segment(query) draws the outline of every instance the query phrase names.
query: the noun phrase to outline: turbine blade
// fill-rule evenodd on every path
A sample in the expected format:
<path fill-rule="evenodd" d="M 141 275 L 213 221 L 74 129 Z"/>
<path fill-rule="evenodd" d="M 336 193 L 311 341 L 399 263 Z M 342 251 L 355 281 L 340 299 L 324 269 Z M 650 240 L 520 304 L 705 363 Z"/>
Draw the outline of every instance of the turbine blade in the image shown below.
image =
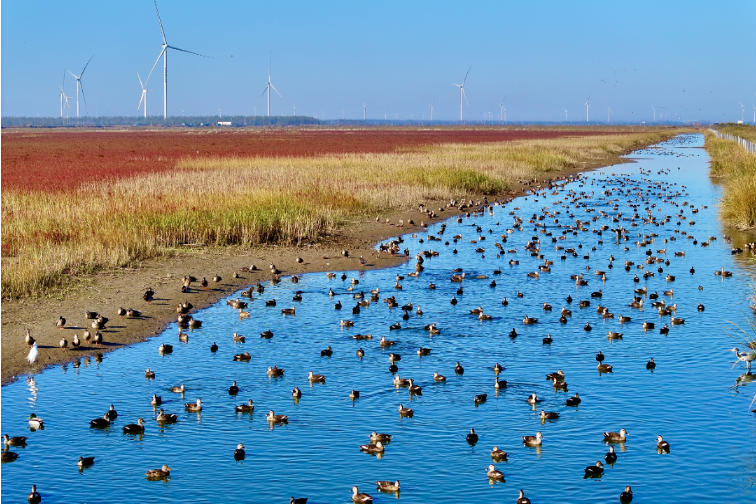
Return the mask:
<path fill-rule="evenodd" d="M 79 76 L 77 76 L 71 72 L 69 70 L 68 73 L 69 73 L 73 76 L 78 80 L 79 78 Z"/>
<path fill-rule="evenodd" d="M 156 0 L 154 0 L 154 2 L 158 19 L 164 44 L 166 44 L 167 46 L 166 38 L 163 27 L 161 19 L 159 13 Z"/>
<path fill-rule="evenodd" d="M 461 87 L 462 93 L 465 99 L 466 104 L 467 102 L 468 110 L 469 108 L 469 103 L 467 99 L 466 94 L 464 90 L 464 87 Z"/>
<path fill-rule="evenodd" d="M 140 84 L 140 85 L 144 90 L 144 85 L 138 72 L 137 73 Z"/>
<path fill-rule="evenodd" d="M 268 90 L 268 86 L 267 84 L 262 94 L 261 93 L 261 97 L 265 95 L 265 94 Z"/>
<path fill-rule="evenodd" d="M 168 45 L 165 47 L 172 49 L 180 51 L 207 58 L 212 59 L 216 59 L 213 57 L 209 56 L 190 51 L 179 48 L 172 46 Z"/>
<path fill-rule="evenodd" d="M 141 108 L 142 102 L 145 96 L 144 90 L 140 98 L 139 104 L 137 108 L 138 111 Z"/>
<path fill-rule="evenodd" d="M 147 80 L 146 78 L 145 84 L 148 82 L 156 66 L 160 59 L 163 55 L 167 48 L 163 48 L 159 54 L 149 74 Z"/>
<path fill-rule="evenodd" d="M 273 85 L 271 82 L 270 85 L 276 92 L 281 98 L 283 101 L 283 97 L 282 96 L 278 91 Z"/>
<path fill-rule="evenodd" d="M 463 86 L 466 81 L 467 76 L 469 75 L 469 71 L 471 70 L 471 65 L 468 69 L 468 70 L 463 81 L 463 85 L 462 83 Z"/>
<path fill-rule="evenodd" d="M 91 59 L 95 56 L 93 55 L 88 61 L 81 73 L 79 78 L 81 78 L 83 75 L 85 71 L 88 66 L 88 65 L 91 61 Z"/>
<path fill-rule="evenodd" d="M 84 101 L 85 105 L 85 110 L 88 115 L 88 108 L 85 95 L 84 93 L 83 86 L 81 82 L 81 80 L 79 80 L 79 84 L 81 91 L 82 97 Z"/>

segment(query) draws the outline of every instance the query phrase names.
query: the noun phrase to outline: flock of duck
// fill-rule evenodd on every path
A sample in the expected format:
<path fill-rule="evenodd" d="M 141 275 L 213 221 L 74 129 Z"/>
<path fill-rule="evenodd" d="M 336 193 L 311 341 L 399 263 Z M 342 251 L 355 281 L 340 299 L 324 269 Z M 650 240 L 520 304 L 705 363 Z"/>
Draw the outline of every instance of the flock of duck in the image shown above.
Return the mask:
<path fill-rule="evenodd" d="M 424 393 L 417 377 L 400 376 L 401 355 L 391 350 L 399 341 L 387 338 L 389 331 L 400 331 L 408 319 L 425 315 L 418 304 L 398 301 L 403 281 L 421 282 L 426 263 L 440 254 L 457 254 L 467 240 L 480 257 L 493 256 L 511 270 L 519 267 L 522 254 L 535 259 L 538 269 L 522 272 L 521 290 L 525 291 L 529 282 L 541 282 L 550 273 L 554 262 L 600 255 L 595 245 L 589 250 L 579 243 L 581 233 L 595 234 L 599 246 L 606 241 L 625 253 L 632 248 L 644 251 L 644 261 L 618 260 L 612 255 L 602 258 L 605 266 L 600 271 L 584 265 L 567 280 L 574 283 L 582 299 L 566 297 L 557 311 L 552 305 L 555 300 L 543 300 L 542 315 L 521 313 L 523 326 L 536 326 L 557 316 L 560 324 L 572 324 L 573 313 L 596 306 L 596 314 L 607 323 L 616 320 L 618 328 L 607 332 L 607 341 L 623 339 L 622 326 L 634 320 L 648 318 L 648 306 L 660 321 L 642 320 L 642 331 L 657 330 L 663 335 L 687 322 L 677 312 L 705 311 L 703 304 L 672 303 L 676 278 L 664 270 L 686 253 L 674 250 L 676 240 L 685 240 L 705 248 L 716 236 L 694 237 L 695 215 L 704 210 L 685 201 L 685 187 L 648 178 L 650 173 L 641 169 L 641 179 L 624 176 L 588 179 L 580 176 L 530 183 L 530 198 L 565 198 L 531 215 L 520 215 L 512 200 L 451 202 L 446 208 L 459 212 L 457 224 L 469 223 L 470 232 L 446 236 L 447 223 L 440 225 L 436 233 L 411 235 L 427 247 L 414 255 L 414 271 L 396 277 L 393 285 L 362 291 L 356 278 L 347 284 L 347 274 L 327 273 L 329 280 L 349 287 L 329 287 L 330 308 L 351 314 L 340 321 L 340 328 L 361 345 L 370 345 L 375 338 L 380 349 L 388 352 L 388 369 L 393 387 L 407 389 L 410 399 Z M 628 292 L 625 306 L 602 306 L 603 288 L 609 276 L 632 273 L 635 285 L 661 276 L 670 287 L 661 293 L 637 286 Z M 361 311 L 380 301 L 400 315 L 379 338 L 358 332 Z M 584 478 L 602 478 L 605 466 L 619 462 L 613 445 L 626 443 L 630 434 L 624 429 L 599 433 L 609 448 L 602 459 L 584 467 Z M 455 294 L 444 302 L 456 305 L 464 299 L 465 283 L 486 280 L 493 289 L 503 266 L 497 266 L 490 275 L 469 276 L 462 266 L 448 272 L 447 282 L 458 284 Z M 60 340 L 60 348 L 101 343 L 108 318 L 97 312 L 85 313 L 93 331 Z M 241 320 L 255 317 L 250 304 L 265 297 L 266 286 L 259 282 L 226 303 Z M 202 321 L 194 318 L 192 304 L 187 300 L 177 306 L 178 341 L 188 343 L 189 335 L 183 331 L 204 328 Z M 505 481 L 506 475 L 495 465 L 508 460 L 509 453 L 495 445 L 490 449 L 491 464 L 481 470 L 491 483 Z M 361 451 L 381 457 L 396 435 L 373 431 L 369 436 L 370 443 L 354 446 Z M 522 399 L 535 411 L 542 425 L 559 421 L 561 413 L 538 407 L 542 400 L 535 391 Z M 511 304 L 504 296 L 500 308 L 478 306 L 467 311 L 484 324 L 499 319 L 500 310 Z M 154 420 L 162 425 L 181 421 L 178 414 L 162 409 L 163 398 L 155 392 L 150 401 L 156 412 Z M 91 429 L 111 429 L 120 417 L 112 403 L 102 416 L 88 421 Z M 508 381 L 500 378 L 506 367 L 492 361 L 489 388 L 497 393 L 508 388 Z M 508 214 L 509 226 L 501 225 L 498 232 L 475 224 L 476 217 Z M 4 436 L 3 462 L 15 460 L 17 453 L 7 449 L 34 441 L 22 436 Z M 568 391 L 567 374 L 561 369 L 544 373 L 556 393 Z M 150 427 L 142 416 L 120 428 L 126 435 L 141 436 Z M 411 255 L 400 236 L 381 246 L 381 253 Z M 540 431 L 522 434 L 522 445 L 539 449 L 549 439 Z M 374 481 L 377 491 L 395 493 L 397 498 L 402 488 L 399 479 Z M 172 470 L 166 463 L 158 468 L 149 468 L 144 475 L 150 480 L 169 480 Z M 179 289 L 189 296 L 198 282 L 200 288 L 207 288 L 209 281 L 186 275 Z M 534 231 L 524 248 L 508 247 L 508 238 L 515 233 L 526 233 L 526 227 Z M 263 309 L 280 310 L 282 317 L 296 317 L 297 306 L 280 308 L 275 299 L 267 298 Z M 296 370 L 308 384 L 326 384 L 328 377 L 310 370 Z M 597 372 L 613 374 L 615 370 L 600 350 L 594 357 Z M 300 282 L 297 275 L 285 278 L 273 263 L 269 265 L 272 286 L 282 281 Z M 271 426 L 289 423 L 289 416 L 269 410 L 265 418 Z M 352 500 L 357 503 L 373 503 L 373 496 L 352 486 Z M 431 339 L 450 330 L 431 321 L 423 327 Z M 657 454 L 671 453 L 671 445 L 660 433 L 654 441 Z M 631 503 L 634 494 L 630 486 L 622 485 L 617 497 L 622 504 Z M 182 404 L 185 411 L 201 413 L 204 403 L 201 397 Z M 398 419 L 412 419 L 416 412 L 402 403 L 396 408 Z M 250 399 L 235 406 L 236 413 L 253 413 L 256 402 Z M 752 350 L 735 350 L 736 356 L 749 366 L 756 355 Z M 247 448 L 240 442 L 227 457 L 244 461 Z M 566 397 L 562 405 L 572 409 L 583 402 L 578 392 Z M 142 316 L 140 310 L 120 308 L 115 315 L 125 319 Z M 33 362 L 39 354 L 31 332 L 25 334 L 30 349 L 29 360 Z M 292 372 L 272 364 L 265 372 L 272 379 Z M 692 266 L 688 275 L 709 274 L 727 278 L 733 274 L 723 269 L 698 273 Z M 84 453 L 77 462 L 80 467 L 95 465 L 96 456 Z M 416 353 L 419 359 L 434 356 L 433 347 L 418 346 Z M 247 350 L 233 356 L 233 361 L 250 362 L 256 355 Z M 448 381 L 439 368 L 426 378 L 435 383 Z M 472 446 L 479 442 L 479 435 L 472 426 L 465 439 Z M 469 398 L 476 406 L 486 403 L 489 394 L 481 393 Z M 246 337 L 234 331 L 228 342 L 244 346 Z M 576 181 L 595 190 L 577 191 L 563 187 Z M 573 209 L 581 208 L 591 216 L 590 220 L 574 219 Z M 164 342 L 157 348 L 162 356 L 174 352 L 173 345 Z M 148 310 L 156 292 L 150 288 L 142 296 Z M 30 427 L 44 428 L 44 421 L 33 414 L 29 419 Z M 663 215 L 657 201 L 673 206 L 677 212 Z M 42 502 L 35 485 L 27 498 L 30 503 Z M 183 398 L 188 391 L 183 383 L 169 389 Z M 359 389 L 343 390 L 353 402 L 361 398 Z M 560 339 L 549 334 L 543 338 L 543 345 L 558 344 Z M 593 208 L 598 196 L 610 205 L 606 210 Z M 259 333 L 262 339 L 275 338 L 276 327 Z M 240 388 L 234 380 L 227 390 L 230 396 L 239 395 Z M 296 403 L 302 398 L 302 390 L 295 386 L 290 395 Z M 322 358 L 332 357 L 334 351 L 330 345 L 320 351 Z M 466 373 L 462 363 L 457 361 L 452 373 L 459 375 Z M 513 340 L 520 336 L 517 325 L 505 333 Z M 516 504 L 531 503 L 522 488 Z M 644 366 L 651 372 L 658 366 L 651 356 Z M 148 368 L 143 375 L 146 380 L 156 379 L 156 372 Z M 306 294 L 297 290 L 292 301 L 301 303 Z M 307 497 L 291 497 L 291 504 L 305 504 Z M 354 353 L 359 360 L 365 356 L 365 347 L 361 346 Z M 588 333 L 594 329 L 588 320 L 582 327 Z M 233 274 L 258 270 L 252 265 Z M 67 321 L 61 316 L 56 324 L 63 329 Z M 209 348 L 212 354 L 219 350 L 215 340 Z M 431 211 L 421 206 L 421 216 L 428 217 Z M 629 214 L 619 207 L 624 200 L 630 209 Z M 427 285 L 432 297 L 436 287 L 432 281 Z M 597 283 L 603 287 L 591 291 L 589 284 Z M 517 299 L 526 296 L 528 292 L 516 291 Z M 580 389 L 580 382 L 570 382 L 570 387 Z M 396 292 L 387 297 L 382 289 Z M 346 296 L 352 298 L 353 305 L 347 305 Z M 491 325 L 491 333 L 502 329 Z M 433 249 L 437 244 L 442 252 Z"/>

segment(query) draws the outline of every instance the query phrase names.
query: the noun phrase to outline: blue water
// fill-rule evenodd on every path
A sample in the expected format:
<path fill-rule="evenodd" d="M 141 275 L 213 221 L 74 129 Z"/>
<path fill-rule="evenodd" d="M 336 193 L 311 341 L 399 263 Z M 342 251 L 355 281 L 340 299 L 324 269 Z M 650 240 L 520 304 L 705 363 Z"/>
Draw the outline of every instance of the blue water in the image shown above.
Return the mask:
<path fill-rule="evenodd" d="M 515 502 L 519 488 L 535 503 L 617 502 L 621 490 L 632 485 L 636 502 L 742 503 L 756 501 L 756 417 L 749 409 L 755 386 L 737 379 L 746 372 L 742 363 L 733 368 L 734 326 L 747 327 L 749 282 L 755 268 L 732 254 L 715 212 L 720 192 L 708 179 L 708 160 L 700 135 L 693 134 L 629 156 L 623 164 L 592 172 L 552 194 L 523 197 L 479 215 L 449 220 L 441 241 L 427 241 L 442 225 L 403 239 L 413 258 L 419 250 L 438 250 L 418 278 L 406 277 L 394 290 L 395 276 L 414 272 L 415 260 L 393 269 L 346 274 L 360 280 L 351 293 L 347 282 L 318 273 L 267 287 L 250 305 L 251 318 L 241 320 L 224 301 L 194 315 L 205 323 L 180 344 L 175 324 L 152 340 L 107 354 L 99 362 L 88 360 L 56 368 L 2 388 L 2 433 L 30 436 L 17 461 L 2 464 L 2 501 L 22 502 L 34 482 L 46 502 L 288 502 L 290 496 L 309 497 L 311 503 L 348 503 L 353 484 L 379 502 L 394 502 L 396 495 L 377 492 L 373 481 L 400 479 L 402 503 Z M 696 225 L 674 218 L 664 226 L 612 222 L 599 214 L 632 216 L 629 200 L 644 217 L 646 202 L 636 201 L 638 181 L 645 192 L 647 179 L 661 182 L 668 191 L 686 193 L 668 202 L 647 194 L 658 218 L 682 210 Z M 657 329 L 670 319 L 658 316 L 647 297 L 643 311 L 628 308 L 634 289 L 644 286 L 677 306 L 677 316 L 687 320 L 664 336 Z M 564 226 L 588 220 L 587 230 L 554 243 L 528 220 L 547 206 Z M 602 459 L 607 451 L 601 432 L 628 430 L 628 441 L 616 447 L 619 460 L 599 479 L 583 479 L 584 468 Z M 394 388 L 387 354 L 401 353 L 398 374 L 423 386 L 423 395 L 410 397 L 406 388 Z M 645 266 L 656 275 L 634 284 L 635 267 L 625 272 L 626 259 L 642 265 L 647 248 L 671 263 Z M 382 458 L 359 452 L 372 430 L 394 435 Z M 496 463 L 507 482 L 492 484 L 485 475 L 493 445 L 509 452 L 509 461 Z M 551 272 L 528 278 L 542 262 L 523 248 L 535 235 L 541 238 L 541 254 L 554 262 Z M 150 403 L 153 392 L 163 396 L 165 411 L 179 415 L 178 424 L 161 426 Z M 352 315 L 353 293 L 379 288 L 381 300 Z M 112 402 L 120 415 L 108 431 L 89 429 L 89 420 L 102 416 Z M 403 321 L 401 308 L 388 309 L 383 299 L 394 294 L 400 305 L 411 302 L 425 313 Z M 563 207 L 568 191 L 593 193 L 585 208 Z M 146 433 L 141 437 L 123 435 L 121 427 L 141 416 L 146 420 Z M 627 227 L 631 238 L 617 246 L 612 232 L 592 233 L 602 225 Z M 564 369 L 570 392 L 556 392 L 544 376 Z M 174 470 L 169 481 L 147 481 L 144 472 L 167 464 Z M 624 325 L 596 314 L 598 303 L 633 319 Z M 505 369 L 500 375 L 510 386 L 496 394 L 492 366 L 498 361 Z M 520 438 L 541 431 L 545 438 L 541 449 L 524 447 Z M 289 424 L 271 427 L 264 416 L 270 410 L 290 416 Z M 600 349 L 615 371 L 599 375 L 594 357 Z M 27 418 L 32 411 L 45 420 L 45 430 L 29 432 Z M 186 412 L 183 405 L 200 397 L 205 405 L 201 414 Z M 559 420 L 541 423 L 536 414 L 542 409 L 561 413 Z M 254 399 L 255 413 L 235 414 L 234 405 Z M 94 466 L 80 471 L 75 464 L 80 455 L 97 457 Z M 656 435 L 672 443 L 671 454 L 657 454 Z M 634 244 L 643 232 L 659 235 L 648 248 Z M 564 231 L 549 216 L 541 221 L 556 238 Z M 453 268 L 463 267 L 467 277 L 461 284 L 449 282 Z M 328 376 L 325 384 L 308 385 L 309 370 Z M 274 364 L 287 370 L 282 378 L 267 378 L 266 369 Z M 563 259 L 554 246 L 575 247 L 579 256 Z M 495 318 L 482 322 L 468 312 L 479 306 Z M 238 442 L 246 446 L 247 459 L 237 462 L 232 456 Z M 464 439 L 472 426 L 481 438 L 474 448 Z M 577 288 L 569 275 L 583 273 L 590 285 Z M 576 409 L 563 405 L 577 391 L 584 402 Z M 161 357 L 157 349 L 161 342 L 174 344 L 175 352 Z M 525 399 L 535 391 L 544 401 L 534 410 Z M 399 403 L 415 410 L 414 418 L 399 418 Z M 508 237 L 502 248 L 518 252 L 496 256 L 501 233 Z M 431 338 L 423 326 L 435 321 L 442 333 Z M 390 350 L 379 347 L 380 335 L 399 342 Z M 167 389 L 183 382 L 188 390 L 183 398 Z M 562 306 L 574 312 L 565 325 L 558 321 Z M 251 362 L 233 362 L 233 354 L 251 352 Z M 736 274 L 724 280 L 713 273 L 722 266 Z M 226 391 L 234 379 L 242 390 L 235 398 Z M 523 218 L 522 231 L 513 229 L 512 213 Z M 625 333 L 622 341 L 607 340 L 609 330 Z M 248 337 L 246 344 L 233 344 L 233 331 Z M 449 303 L 460 284 L 464 291 L 455 307 Z M 475 407 L 473 396 L 487 392 L 488 401 Z M 295 305 L 297 316 L 282 316 L 280 309 Z M 657 328 L 643 333 L 642 320 L 655 321 Z M 653 374 L 644 367 L 651 356 L 659 364 Z M 420 346 L 433 348 L 431 354 L 421 358 L 415 353 Z M 304 392 L 297 404 L 290 395 L 296 385 Z M 147 366 L 158 374 L 154 382 L 143 378 Z M 354 341 L 352 334 L 373 334 L 371 341 Z M 448 377 L 444 384 L 432 381 L 434 370 Z M 539 318 L 539 324 L 524 326 L 524 315 Z M 341 318 L 355 321 L 354 328 L 340 329 Z M 330 359 L 319 355 L 328 344 L 335 350 Z M 710 235 L 718 237 L 707 249 L 699 245 Z M 453 372 L 457 360 L 466 368 L 462 377 Z M 303 302 L 290 301 L 296 289 L 303 291 Z M 674 229 L 684 230 L 698 238 L 698 245 Z M 625 174 L 627 195 L 614 175 Z M 267 328 L 275 333 L 271 340 L 258 337 Z M 355 402 L 348 398 L 352 388 L 362 393 Z M 269 298 L 279 301 L 275 309 L 263 305 Z M 590 299 L 591 307 L 578 309 L 581 299 Z M 214 340 L 221 348 L 213 355 L 208 348 Z M 702 209 L 695 216 L 683 201 Z M 605 269 L 605 283 L 593 273 Z M 554 306 L 550 313 L 541 308 L 545 301 Z M 677 278 L 669 284 L 664 278 L 668 272 Z M 549 332 L 554 344 L 541 344 Z M 602 299 L 589 297 L 602 288 Z M 674 298 L 661 294 L 672 287 Z M 388 331 L 398 321 L 403 329 Z M 345 309 L 333 310 L 338 299 Z M 329 300 L 329 286 L 338 294 Z"/>

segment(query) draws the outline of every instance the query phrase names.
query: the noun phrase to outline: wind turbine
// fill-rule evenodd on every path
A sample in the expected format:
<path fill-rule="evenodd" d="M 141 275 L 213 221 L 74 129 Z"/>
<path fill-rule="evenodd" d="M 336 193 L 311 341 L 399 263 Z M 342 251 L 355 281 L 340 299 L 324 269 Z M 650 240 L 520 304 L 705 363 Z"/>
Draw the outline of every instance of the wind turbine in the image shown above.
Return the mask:
<path fill-rule="evenodd" d="M 269 64 L 269 71 L 268 80 L 265 88 L 261 96 L 267 92 L 268 96 L 267 97 L 267 116 L 270 117 L 270 91 L 271 87 L 279 96 L 283 100 L 282 96 L 275 87 L 271 84 L 271 77 L 272 55 Z"/>
<path fill-rule="evenodd" d="M 219 118 L 222 118 L 222 111 L 219 107 L 218 109 L 219 113 Z"/>
<path fill-rule="evenodd" d="M 565 122 L 568 122 L 568 112 L 566 108 L 564 109 L 565 115 Z"/>
<path fill-rule="evenodd" d="M 433 121 L 433 104 L 431 104 L 429 105 L 430 111 L 430 121 Z"/>
<path fill-rule="evenodd" d="M 139 73 L 137 73 L 140 83 L 142 90 L 140 101 L 137 110 L 142 106 L 142 102 L 144 102 L 144 118 L 147 119 L 147 92 L 146 83 L 142 83 Z"/>
<path fill-rule="evenodd" d="M 744 114 L 745 106 L 741 103 L 740 102 L 741 108 L 741 123 L 745 122 L 744 121 Z"/>
<path fill-rule="evenodd" d="M 82 86 L 81 79 L 89 63 L 94 55 L 93 55 L 87 63 L 82 71 L 79 76 L 76 75 L 69 71 L 70 74 L 75 77 L 77 84 L 77 97 L 76 95 L 77 101 L 77 119 L 79 116 L 79 93 L 81 92 L 82 97 L 85 103 L 85 109 L 87 109 L 86 101 Z"/>
<path fill-rule="evenodd" d="M 586 122 L 589 122 L 589 108 L 590 94 L 585 104 L 586 106 Z"/>
<path fill-rule="evenodd" d="M 363 120 L 366 120 L 366 106 L 364 102 L 363 103 Z"/>
<path fill-rule="evenodd" d="M 611 111 L 610 107 L 607 107 L 607 123 L 611 122 L 610 121 L 610 115 Z"/>
<path fill-rule="evenodd" d="M 752 103 L 754 113 L 754 117 L 753 124 L 756 125 L 756 105 L 753 105 Z"/>
<path fill-rule="evenodd" d="M 163 57 L 164 69 L 164 119 L 167 119 L 167 59 L 168 49 L 172 49 L 178 51 L 196 55 L 203 57 L 209 57 L 204 55 L 172 46 L 168 44 L 166 38 L 156 1 L 155 4 L 156 12 L 160 27 L 163 42 L 161 51 L 157 58 L 147 79 L 147 82 L 161 57 Z"/>
<path fill-rule="evenodd" d="M 654 122 L 656 122 L 655 115 L 655 108 L 652 104 L 653 115 L 654 119 L 653 118 Z"/>
<path fill-rule="evenodd" d="M 60 93 L 60 104 L 61 108 L 60 115 L 62 120 L 63 117 L 63 105 L 65 94 L 64 88 L 65 84 L 66 69 L 64 71 L 62 84 L 63 85 L 59 87 Z"/>
<path fill-rule="evenodd" d="M 499 105 L 500 107 L 500 121 L 504 121 L 505 119 L 505 113 L 504 102 L 506 98 L 506 96 Z"/>
<path fill-rule="evenodd" d="M 464 79 L 462 84 L 452 84 L 460 88 L 460 121 L 464 120 L 463 119 L 463 97 L 464 95 L 464 99 L 468 104 L 468 109 L 469 107 L 469 102 L 467 102 L 466 94 L 464 90 L 464 86 L 467 77 L 471 68 L 472 67 L 470 67 L 467 72 Z"/>
<path fill-rule="evenodd" d="M 297 106 L 293 105 L 294 116 L 296 116 L 296 107 Z"/>

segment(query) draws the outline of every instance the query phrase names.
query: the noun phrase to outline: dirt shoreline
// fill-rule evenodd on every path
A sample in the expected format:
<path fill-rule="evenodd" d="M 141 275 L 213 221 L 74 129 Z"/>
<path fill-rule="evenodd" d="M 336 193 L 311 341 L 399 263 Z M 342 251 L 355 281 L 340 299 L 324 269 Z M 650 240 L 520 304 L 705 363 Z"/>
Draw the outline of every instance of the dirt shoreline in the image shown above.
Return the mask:
<path fill-rule="evenodd" d="M 36 374 L 51 366 L 64 365 L 85 356 L 93 357 L 146 340 L 162 332 L 168 324 L 176 320 L 176 304 L 188 300 L 195 306 L 194 311 L 210 306 L 229 294 L 256 283 L 270 280 L 269 264 L 274 262 L 285 282 L 291 275 L 330 271 L 367 270 L 392 267 L 409 259 L 401 255 L 375 254 L 375 245 L 380 241 L 403 234 L 423 231 L 419 222 L 434 223 L 458 215 L 456 209 L 437 210 L 438 217 L 432 220 L 419 213 L 416 206 L 412 211 L 382 215 L 379 223 L 374 218 L 363 219 L 347 224 L 337 235 L 323 238 L 317 243 L 306 246 L 285 246 L 271 245 L 245 249 L 238 247 L 220 249 L 204 248 L 180 253 L 175 257 L 146 261 L 137 269 L 120 269 L 72 279 L 72 289 L 57 297 L 2 302 L 0 342 L 3 386 L 13 382 L 23 376 Z M 111 319 L 103 331 L 104 343 L 101 347 L 83 344 L 77 350 L 70 347 L 74 334 L 81 336 L 91 321 L 85 319 L 85 311 L 96 311 Z M 563 177 L 622 162 L 618 156 L 608 156 L 604 159 L 587 162 L 582 168 L 551 173 L 541 179 Z M 210 285 L 206 291 L 194 283 L 190 292 L 185 294 L 180 291 L 183 275 L 208 278 Z M 25 360 L 29 350 L 24 341 L 27 327 L 39 345 L 39 359 L 32 365 Z M 116 315 L 119 307 L 136 309 L 142 311 L 142 317 L 121 319 Z M 148 286 L 155 290 L 155 300 L 147 305 L 141 297 Z M 527 187 L 517 187 L 499 198 L 522 195 Z M 444 207 L 445 201 L 424 201 L 428 208 L 436 209 Z M 417 225 L 397 227 L 398 219 L 413 219 Z M 55 327 L 59 316 L 66 317 L 67 323 L 63 331 Z M 62 336 L 70 342 L 66 351 L 58 347 Z M 239 269 L 255 264 L 260 271 L 243 272 Z M 223 277 L 220 283 L 212 283 L 214 274 Z M 341 250 L 349 250 L 349 257 L 342 257 Z M 359 256 L 364 256 L 366 264 L 360 265 Z M 301 264 L 296 261 L 299 256 L 304 260 Z M 235 271 L 240 278 L 232 278 Z"/>

